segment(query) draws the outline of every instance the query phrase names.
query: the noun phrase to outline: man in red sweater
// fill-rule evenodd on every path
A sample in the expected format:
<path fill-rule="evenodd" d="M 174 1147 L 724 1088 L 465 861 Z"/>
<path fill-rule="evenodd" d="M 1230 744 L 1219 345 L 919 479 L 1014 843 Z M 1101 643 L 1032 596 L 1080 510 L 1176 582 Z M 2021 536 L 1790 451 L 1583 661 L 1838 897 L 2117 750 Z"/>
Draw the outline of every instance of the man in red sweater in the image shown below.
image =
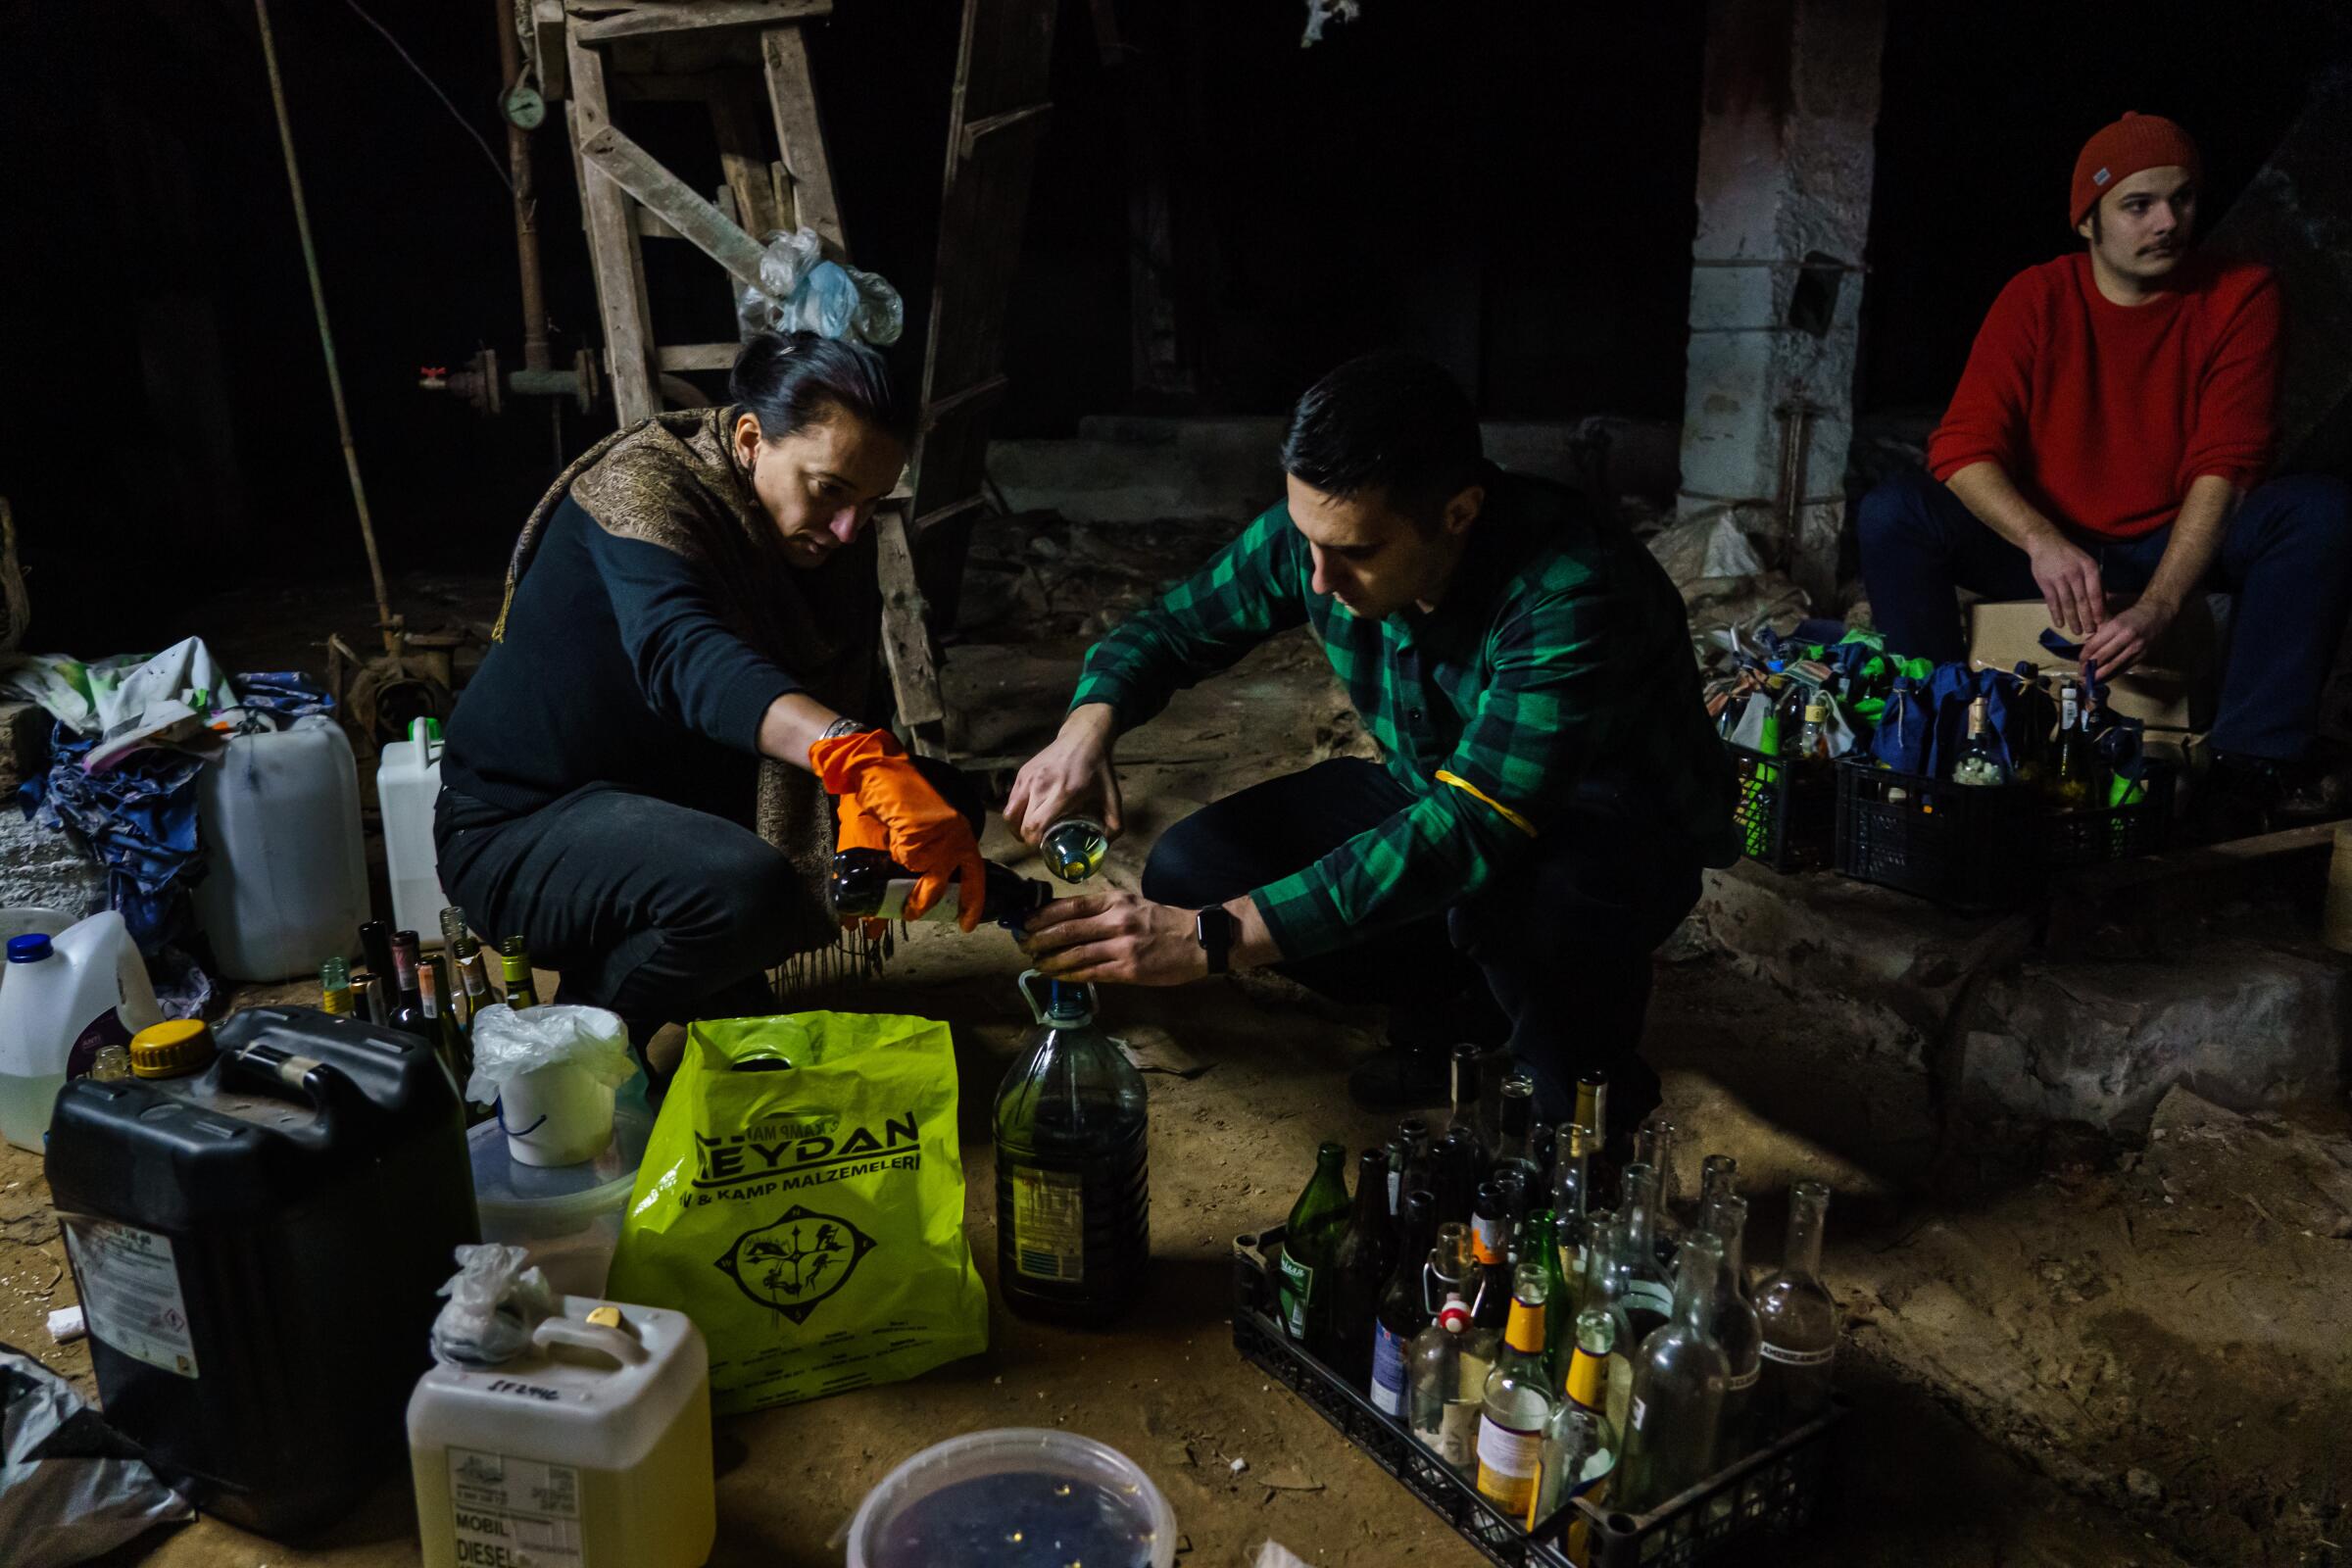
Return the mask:
<path fill-rule="evenodd" d="M 2352 501 L 2342 481 L 2318 475 L 2263 480 L 2272 452 L 2282 318 L 2278 287 L 2268 268 L 2193 253 L 2201 160 L 2187 133 L 2162 117 L 2128 114 L 2090 138 L 2076 163 L 2069 213 L 2086 248 L 2019 273 L 1994 301 L 1928 454 L 1928 473 L 1896 476 L 1870 493 L 1858 514 L 1863 567 L 1875 622 L 1895 650 L 1942 662 L 1965 658 L 1955 587 L 1997 599 L 2043 598 L 2053 624 L 2079 637 L 2102 676 L 2126 672 L 2169 624 L 2188 596 L 2214 588 L 2238 595 L 2232 648 L 2212 741 L 2225 784 L 2246 798 L 2277 800 L 2286 765 L 2304 758 L 2352 593 Z"/>

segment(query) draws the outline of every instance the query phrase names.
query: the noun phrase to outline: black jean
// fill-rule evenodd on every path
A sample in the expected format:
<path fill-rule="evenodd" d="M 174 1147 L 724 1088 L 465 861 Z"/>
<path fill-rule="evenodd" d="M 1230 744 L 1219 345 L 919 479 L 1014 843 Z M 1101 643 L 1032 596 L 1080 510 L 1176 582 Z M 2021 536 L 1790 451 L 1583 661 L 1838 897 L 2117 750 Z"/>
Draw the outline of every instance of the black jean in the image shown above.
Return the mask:
<path fill-rule="evenodd" d="M 794 924 L 785 911 L 804 895 L 788 858 L 745 826 L 722 817 L 609 785 L 591 784 L 528 813 L 514 814 L 445 789 L 437 802 L 435 831 L 443 888 L 477 930 L 523 937 L 535 962 L 562 974 L 558 1000 L 606 1007 L 621 1015 L 639 1043 L 660 1024 L 702 1017 L 756 1015 L 774 1009 L 765 970 L 784 960 L 783 935 Z M 915 760 L 933 786 L 978 829 L 983 804 L 977 784 L 945 763 Z"/>
<path fill-rule="evenodd" d="M 2220 707 L 2210 737 L 2215 750 L 2286 761 L 2303 757 L 2317 728 L 2320 704 L 2352 601 L 2352 491 L 2334 477 L 2295 474 L 2255 488 L 2233 514 L 2205 586 L 2237 596 Z M 1955 588 L 2011 601 L 2038 596 L 2028 556 L 1977 518 L 1951 491 L 1924 472 L 1910 471 L 1886 478 L 1863 500 L 1858 515 L 1863 569 L 1875 623 L 1895 652 L 1944 662 L 1965 659 Z M 2137 539 L 2112 542 L 2079 535 L 2076 542 L 2097 558 L 2103 585 L 2112 592 L 2138 592 L 2152 579 L 2171 537 L 2170 524 Z"/>
<path fill-rule="evenodd" d="M 1342 950 L 1279 964 L 1276 969 L 1326 997 L 1408 1007 L 1442 1004 L 1482 982 L 1510 1022 L 1508 1053 L 1536 1081 L 1538 1114 L 1558 1124 L 1572 1115 L 1578 1075 L 1596 1065 L 1609 1074 L 1613 1122 L 1625 1123 L 1658 1102 L 1658 1077 L 1638 1055 L 1651 986 L 1651 954 L 1696 903 L 1700 862 L 1680 835 L 1610 812 L 1568 814 L 1526 844 L 1524 858 L 1476 894 L 1444 912 Z M 1228 796 L 1170 827 L 1157 842 L 1144 870 L 1143 893 L 1152 901 L 1193 907 L 1223 902 L 1293 873 L 1411 803 L 1409 793 L 1374 761 L 1338 758 Z"/>

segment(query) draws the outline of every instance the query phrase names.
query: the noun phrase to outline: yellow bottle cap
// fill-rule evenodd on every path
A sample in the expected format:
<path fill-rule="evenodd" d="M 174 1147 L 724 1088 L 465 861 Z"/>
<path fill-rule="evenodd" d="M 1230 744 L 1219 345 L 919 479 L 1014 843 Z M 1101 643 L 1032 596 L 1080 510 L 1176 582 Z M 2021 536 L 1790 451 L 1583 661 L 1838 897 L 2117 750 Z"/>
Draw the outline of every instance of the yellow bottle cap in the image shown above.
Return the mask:
<path fill-rule="evenodd" d="M 177 1019 L 150 1026 L 133 1037 L 129 1050 L 133 1074 L 140 1078 L 170 1078 L 197 1072 L 210 1064 L 217 1053 L 210 1027 L 199 1019 Z"/>
<path fill-rule="evenodd" d="M 591 1309 L 586 1316 L 586 1321 L 592 1325 L 617 1329 L 623 1327 L 623 1319 L 619 1308 L 611 1304 L 607 1304 Z"/>

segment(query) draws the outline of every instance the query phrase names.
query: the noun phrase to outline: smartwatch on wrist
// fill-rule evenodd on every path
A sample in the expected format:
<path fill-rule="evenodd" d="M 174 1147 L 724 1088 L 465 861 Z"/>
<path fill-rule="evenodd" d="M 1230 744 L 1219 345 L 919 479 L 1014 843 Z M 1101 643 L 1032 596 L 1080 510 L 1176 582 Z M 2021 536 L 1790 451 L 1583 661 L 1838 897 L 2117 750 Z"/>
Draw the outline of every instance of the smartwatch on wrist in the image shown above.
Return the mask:
<path fill-rule="evenodd" d="M 1239 919 L 1220 906 L 1211 906 L 1198 911 L 1196 918 L 1196 936 L 1206 956 L 1206 972 L 1213 976 L 1228 972 L 1230 952 L 1239 930 Z"/>

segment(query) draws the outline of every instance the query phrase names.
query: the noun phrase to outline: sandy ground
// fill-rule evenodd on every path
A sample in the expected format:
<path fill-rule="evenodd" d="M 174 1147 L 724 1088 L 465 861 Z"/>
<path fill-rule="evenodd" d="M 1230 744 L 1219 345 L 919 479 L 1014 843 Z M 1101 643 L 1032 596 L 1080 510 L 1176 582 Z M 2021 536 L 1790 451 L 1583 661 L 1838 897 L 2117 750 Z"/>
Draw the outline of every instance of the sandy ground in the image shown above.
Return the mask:
<path fill-rule="evenodd" d="M 1963 1192 L 1924 1188 L 1936 1136 L 1917 1085 L 1855 1062 L 1808 1026 L 1804 1000 L 1759 990 L 1695 949 L 1663 956 L 1648 1049 L 1697 1151 L 1734 1152 L 1757 1200 L 1750 1264 L 1776 1256 L 1787 1182 L 1817 1175 L 1837 1188 L 1827 1271 L 1849 1319 L 1841 1376 L 1857 1406 L 1840 1449 L 1836 1505 L 1821 1529 L 1771 1558 L 1792 1564 L 2011 1564 L 2328 1563 L 2345 1540 L 2346 1303 L 2352 1250 L 2301 1189 L 2248 1188 L 2242 1174 L 2285 1142 L 2324 1166 L 2341 1140 L 2178 1107 L 2179 1127 L 2141 1152 L 2061 1140 L 1984 1152 Z M 1234 1353 L 1229 1325 L 1231 1239 L 1285 1213 L 1324 1139 L 1375 1143 L 1389 1125 L 1347 1102 L 1345 1068 L 1376 1042 L 1377 1018 L 1249 978 L 1105 997 L 1106 1022 L 1143 1043 L 1176 1047 L 1206 1069 L 1192 1077 L 1151 1074 L 1154 1280 L 1143 1303 L 1115 1329 L 1082 1334 L 995 1313 L 990 1351 L 912 1382 L 722 1422 L 717 1564 L 806 1568 L 841 1563 L 832 1539 L 869 1485 L 927 1442 L 998 1425 L 1063 1426 L 1119 1446 L 1150 1469 L 1177 1510 L 1186 1565 L 1241 1565 L 1269 1538 L 1320 1565 L 1470 1565 L 1484 1560 L 1300 1404 Z M 1202 801 L 1359 742 L 1312 647 L 1287 640 L 1180 700 L 1125 747 L 1130 828 L 1106 874 L 1131 886 L 1152 834 Z M 1001 612 L 1022 637 L 957 647 L 948 665 L 980 752 L 1018 753 L 1057 710 L 1102 598 L 1144 593 L 1200 542 L 1180 531 L 1141 542 L 1078 539 L 1116 567 L 1090 584 L 984 536 L 980 558 L 1001 581 L 967 608 L 967 623 Z M 858 1004 L 947 1019 L 956 1030 L 971 1246 L 993 1283 L 995 1241 L 986 1107 L 1026 1024 L 1009 938 L 923 931 Z M 87 1390 L 87 1353 L 50 1345 L 40 1319 L 74 1297 L 34 1158 L 0 1149 L 0 1339 L 29 1348 Z M 205 1521 L 157 1533 L 107 1560 L 198 1568 L 403 1564 L 418 1560 L 405 1484 L 395 1480 L 330 1540 L 294 1550 Z M 237 647 L 232 663 L 263 663 L 305 624 L 295 612 Z M 481 585 L 456 585 L 444 601 L 478 606 Z M 998 828 L 991 853 L 1021 856 Z"/>

